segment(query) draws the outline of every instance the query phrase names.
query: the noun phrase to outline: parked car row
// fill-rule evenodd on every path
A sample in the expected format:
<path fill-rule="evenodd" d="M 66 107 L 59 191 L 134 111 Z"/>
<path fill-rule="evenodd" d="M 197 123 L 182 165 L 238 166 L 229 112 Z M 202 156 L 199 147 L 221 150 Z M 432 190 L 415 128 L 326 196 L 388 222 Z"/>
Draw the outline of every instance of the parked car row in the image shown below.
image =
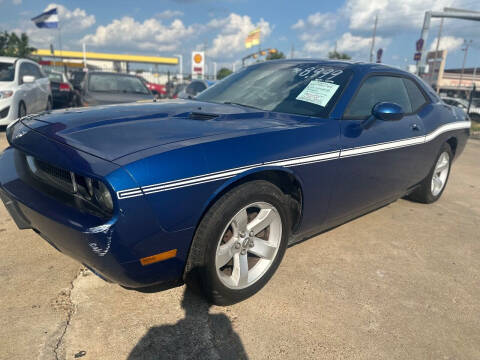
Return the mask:
<path fill-rule="evenodd" d="M 468 108 L 468 114 L 471 119 L 476 121 L 480 121 L 480 99 L 473 99 L 469 110 L 469 101 L 465 99 L 460 98 L 448 97 L 442 97 L 442 99 L 446 104 L 458 107 L 464 110 L 466 112 Z"/>
<path fill-rule="evenodd" d="M 28 114 L 41 112 L 52 108 L 52 95 L 50 82 L 47 76 L 38 64 L 30 60 L 10 57 L 0 57 L 0 126 L 7 125 L 14 120 Z"/>
<path fill-rule="evenodd" d="M 156 98 L 175 98 L 192 99 L 214 83 L 210 81 L 196 79 L 187 84 L 177 84 L 169 83 L 165 85 L 151 83 L 139 76 L 121 73 L 94 71 L 74 71 L 68 78 L 65 73 L 57 71 L 45 71 L 35 61 L 10 57 L 0 57 L 0 125 L 7 125 L 14 120 L 28 114 L 37 113 L 54 108 L 102 105 L 146 101 Z"/>

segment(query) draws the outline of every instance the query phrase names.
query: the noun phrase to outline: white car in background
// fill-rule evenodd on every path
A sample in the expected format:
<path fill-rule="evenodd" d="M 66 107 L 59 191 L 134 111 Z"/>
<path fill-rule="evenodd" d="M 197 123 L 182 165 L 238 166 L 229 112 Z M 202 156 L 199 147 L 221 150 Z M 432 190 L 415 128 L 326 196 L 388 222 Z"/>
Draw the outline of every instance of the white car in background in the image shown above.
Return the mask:
<path fill-rule="evenodd" d="M 469 101 L 464 99 L 459 98 L 447 97 L 442 97 L 442 99 L 446 104 L 456 106 L 466 111 L 467 111 L 469 103 Z M 477 99 L 473 99 L 468 114 L 471 119 L 476 121 L 480 121 L 480 101 Z"/>
<path fill-rule="evenodd" d="M 52 108 L 52 98 L 50 85 L 50 81 L 38 64 L 30 60 L 10 57 L 0 57 L 0 126 L 7 125 L 19 117 L 34 113 L 38 113 Z"/>

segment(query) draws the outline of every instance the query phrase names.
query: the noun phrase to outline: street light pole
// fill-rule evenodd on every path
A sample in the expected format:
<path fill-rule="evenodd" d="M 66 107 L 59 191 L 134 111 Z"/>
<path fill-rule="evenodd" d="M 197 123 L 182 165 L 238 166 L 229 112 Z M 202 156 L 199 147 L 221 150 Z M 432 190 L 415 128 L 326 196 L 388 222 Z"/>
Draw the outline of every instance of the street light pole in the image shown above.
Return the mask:
<path fill-rule="evenodd" d="M 466 61 L 467 56 L 469 47 L 471 45 L 472 41 L 473 40 L 466 41 L 465 39 L 464 42 L 464 49 L 461 50 L 465 52 L 462 67 L 461 74 L 459 80 L 459 87 L 461 87 L 462 82 L 463 78 Z"/>
<path fill-rule="evenodd" d="M 184 83 L 183 82 L 183 56 L 180 54 L 176 54 L 178 55 L 174 55 L 177 56 L 179 59 L 179 64 L 180 80 L 180 84 Z"/>

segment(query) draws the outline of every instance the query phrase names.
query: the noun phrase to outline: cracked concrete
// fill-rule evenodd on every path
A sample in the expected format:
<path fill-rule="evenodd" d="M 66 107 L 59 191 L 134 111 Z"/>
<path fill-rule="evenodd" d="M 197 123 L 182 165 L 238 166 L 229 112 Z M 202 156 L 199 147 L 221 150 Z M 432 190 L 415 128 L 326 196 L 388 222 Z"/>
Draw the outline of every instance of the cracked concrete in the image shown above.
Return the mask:
<path fill-rule="evenodd" d="M 17 230 L 0 205 L 0 279 L 2 286 L 0 297 L 0 358 L 56 360 L 61 359 L 119 359 L 264 359 L 480 359 L 480 238 L 478 232 L 480 224 L 480 141 L 470 141 L 464 154 L 454 165 L 451 179 L 442 199 L 433 205 L 424 205 L 402 200 L 288 249 L 284 260 L 272 280 L 260 293 L 241 303 L 226 307 L 210 307 L 200 298 L 187 292 L 181 287 L 154 294 L 138 293 L 104 282 L 88 271 L 79 272 L 80 266 L 54 249 L 32 232 Z"/>

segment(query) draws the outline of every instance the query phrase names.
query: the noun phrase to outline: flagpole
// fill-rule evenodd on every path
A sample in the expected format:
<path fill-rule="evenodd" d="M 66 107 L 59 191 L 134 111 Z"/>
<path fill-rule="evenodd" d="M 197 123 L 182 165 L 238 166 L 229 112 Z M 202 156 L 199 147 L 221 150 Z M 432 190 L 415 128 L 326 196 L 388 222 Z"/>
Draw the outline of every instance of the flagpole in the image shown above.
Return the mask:
<path fill-rule="evenodd" d="M 61 33 L 61 29 L 60 16 L 58 19 L 58 28 L 59 46 L 61 63 L 63 63 L 63 56 L 62 51 L 63 53 L 62 44 Z M 63 72 L 66 73 L 66 66 L 64 66 Z"/>

